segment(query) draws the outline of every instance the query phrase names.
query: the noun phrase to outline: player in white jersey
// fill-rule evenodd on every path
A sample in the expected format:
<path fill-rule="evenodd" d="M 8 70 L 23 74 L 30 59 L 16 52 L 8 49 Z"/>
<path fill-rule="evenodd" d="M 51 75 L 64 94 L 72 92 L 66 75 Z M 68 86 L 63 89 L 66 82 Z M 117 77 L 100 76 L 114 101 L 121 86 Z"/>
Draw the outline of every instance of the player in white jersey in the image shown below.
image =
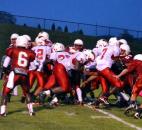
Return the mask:
<path fill-rule="evenodd" d="M 123 82 L 118 78 L 116 76 L 112 70 L 111 69 L 112 65 L 114 61 L 113 60 L 114 58 L 119 57 L 120 53 L 119 43 L 117 39 L 116 38 L 112 38 L 109 40 L 109 44 L 108 46 L 103 48 L 102 51 L 101 55 L 99 55 L 96 59 L 96 64 L 97 62 L 96 68 L 101 76 L 103 76 L 106 80 L 110 82 L 112 86 L 115 86 L 117 88 L 122 88 L 123 86 Z M 105 99 L 101 97 L 100 99 L 105 102 L 104 100 Z M 108 96 L 109 96 L 109 94 L 105 94 Z"/>
<path fill-rule="evenodd" d="M 76 51 L 83 51 L 84 45 L 83 41 L 80 39 L 76 39 L 73 44 L 74 44 L 74 47 Z"/>
<path fill-rule="evenodd" d="M 30 69 L 29 67 L 30 72 L 29 73 L 29 79 L 31 89 L 34 83 L 35 79 L 37 79 L 38 85 L 36 90 L 33 95 L 33 99 L 41 92 L 44 86 L 44 76 L 43 67 L 45 62 L 48 57 L 49 59 L 50 52 L 51 54 L 51 49 L 50 47 L 45 45 L 46 43 L 45 44 L 46 39 L 43 37 L 39 38 L 36 38 L 36 41 L 35 41 L 37 45 L 38 46 L 33 47 L 32 50 L 36 53 L 36 57 L 34 61 L 31 64 Z"/>
<path fill-rule="evenodd" d="M 113 57 L 119 56 L 120 52 L 120 51 L 119 47 L 109 46 L 108 47 L 104 47 L 102 50 L 101 56 L 100 54 L 96 59 L 97 65 L 97 67 L 96 65 L 97 70 L 101 71 L 108 67 L 108 68 L 112 68 L 111 67 L 113 63 Z"/>
<path fill-rule="evenodd" d="M 47 32 L 43 31 L 39 33 L 37 37 L 39 38 L 43 37 L 47 40 L 45 40 L 45 44 L 50 47 L 52 47 L 53 43 L 52 42 L 49 38 L 49 34 Z"/>
<path fill-rule="evenodd" d="M 63 65 L 65 66 L 63 67 L 65 67 L 67 71 L 69 71 L 71 67 L 70 66 L 70 61 L 69 63 L 70 59 L 70 54 L 68 52 L 62 51 L 54 51 L 56 52 L 52 52 L 49 59 L 55 62 L 57 62 Z M 53 47 L 54 49 L 54 44 Z M 56 44 L 57 44 L 57 43 L 56 42 Z"/>
<path fill-rule="evenodd" d="M 102 49 L 107 46 L 108 46 L 108 44 L 106 40 L 105 39 L 101 39 L 97 41 L 96 46 L 97 47 L 93 48 L 93 52 L 95 55 L 95 57 L 99 56 L 102 52 Z"/>
<path fill-rule="evenodd" d="M 85 72 L 86 78 L 82 83 L 81 86 L 83 90 L 86 88 L 88 88 L 88 91 L 90 87 L 90 91 L 93 90 L 97 89 L 99 86 L 99 84 L 101 84 L 102 90 L 102 92 L 100 93 L 104 94 L 108 92 L 108 87 L 106 81 L 104 77 L 99 75 L 96 69 L 96 60 L 90 60 L 94 62 L 91 64 L 90 65 L 90 69 L 89 67 L 88 69 L 89 65 L 85 65 L 85 67 L 87 67 Z M 101 49 L 102 51 L 103 47 L 107 47 L 105 46 L 107 45 L 106 40 L 102 39 L 98 41 L 97 44 L 99 43 L 100 47 L 99 45 L 98 48 L 95 49 L 99 49 L 100 52 L 99 52 L 97 56 L 99 56 L 101 53 Z M 93 70 L 92 68 L 93 66 Z"/>
<path fill-rule="evenodd" d="M 82 94 L 82 92 L 80 88 L 81 74 L 83 70 L 83 66 L 86 61 L 86 57 L 84 53 L 80 51 L 84 50 L 83 49 L 83 41 L 80 39 L 76 39 L 74 42 L 74 47 L 76 51 L 77 52 L 74 52 L 71 56 L 71 61 L 70 59 L 71 66 L 70 75 L 71 73 L 71 78 L 70 78 L 71 80 L 72 92 L 75 97 L 74 93 L 75 94 L 76 92 L 77 96 L 77 97 L 80 105 L 81 104 L 83 103 Z"/>
<path fill-rule="evenodd" d="M 54 65 L 53 69 L 53 73 L 49 76 L 48 80 L 44 87 L 44 90 L 47 90 L 42 93 L 45 94 L 48 96 L 53 96 L 55 94 L 65 93 L 70 92 L 71 88 L 70 85 L 69 76 L 67 71 L 69 70 L 69 60 L 70 56 L 69 53 L 65 52 L 65 48 L 63 44 L 61 43 L 55 43 L 52 48 L 52 52 L 49 59 Z M 57 97 L 56 100 L 57 102 Z"/>
<path fill-rule="evenodd" d="M 74 54 L 73 53 L 70 57 L 69 53 L 63 51 L 64 49 L 62 48 L 64 48 L 62 44 L 58 43 L 57 42 L 54 46 L 53 44 L 53 49 L 54 51 L 55 49 L 56 53 L 51 54 L 50 59 L 51 59 L 57 62 L 54 67 L 53 74 L 50 78 L 48 82 L 45 87 L 49 89 L 50 87 L 54 85 L 55 79 L 54 77 L 56 77 L 57 81 L 61 87 L 61 88 L 58 87 L 58 89 L 60 89 L 62 88 L 66 93 L 67 88 L 69 89 L 67 86 L 70 86 L 68 85 L 69 79 L 68 74 L 65 74 L 64 69 L 65 67 L 67 71 L 69 71 L 71 69 L 77 71 L 80 69 L 80 64 L 83 64 L 86 60 L 85 61 L 85 56 L 82 52 L 78 52 Z M 79 82 L 80 85 L 80 78 L 79 81 L 77 81 L 78 79 L 76 77 L 72 77 L 73 80 L 74 78 L 74 81 Z M 61 71 L 62 69 L 62 73 L 57 71 L 60 69 Z M 78 97 L 81 97 L 81 93 L 79 93 L 80 96 Z M 78 86 L 77 90 L 78 92 L 79 84 Z M 80 100 L 82 103 L 82 98 Z M 54 89 L 51 90 L 54 91 Z M 76 73 L 77 74 L 78 76 L 78 73 Z M 72 75 L 75 76 L 76 76 L 76 75 Z M 57 50 L 56 48 L 57 46 Z M 63 65 L 64 67 L 62 67 Z M 50 80 L 51 78 L 51 82 Z M 61 76 L 58 76 L 59 75 Z M 58 80 L 59 79 L 61 80 Z M 71 87 L 70 89 L 71 90 Z"/>

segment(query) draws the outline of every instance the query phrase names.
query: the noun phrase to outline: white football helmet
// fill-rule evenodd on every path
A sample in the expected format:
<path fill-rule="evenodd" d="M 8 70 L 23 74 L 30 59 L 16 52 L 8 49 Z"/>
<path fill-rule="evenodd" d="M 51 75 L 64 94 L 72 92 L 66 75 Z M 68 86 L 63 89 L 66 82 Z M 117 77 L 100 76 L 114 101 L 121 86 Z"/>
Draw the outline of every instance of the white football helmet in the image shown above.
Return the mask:
<path fill-rule="evenodd" d="M 83 47 L 83 41 L 81 39 L 77 39 L 74 41 L 74 45 L 82 45 Z"/>
<path fill-rule="evenodd" d="M 131 52 L 130 47 L 128 44 L 122 44 L 121 46 L 120 44 L 120 49 L 123 50 L 125 50 L 125 54 L 127 55 Z"/>
<path fill-rule="evenodd" d="M 109 45 L 114 46 L 119 46 L 119 42 L 117 38 L 118 37 L 111 37 L 109 40 Z"/>
<path fill-rule="evenodd" d="M 10 39 L 17 39 L 19 35 L 17 33 L 13 33 L 10 37 Z"/>
<path fill-rule="evenodd" d="M 22 35 L 27 38 L 30 43 L 31 41 L 31 37 L 29 35 L 25 34 L 26 35 Z"/>
<path fill-rule="evenodd" d="M 39 33 L 37 37 L 40 37 L 38 38 L 43 37 L 48 40 L 49 38 L 49 34 L 47 32 L 43 31 Z"/>
<path fill-rule="evenodd" d="M 46 45 L 46 39 L 43 37 L 38 38 L 40 37 L 36 37 L 35 41 L 37 46 L 44 45 Z"/>
<path fill-rule="evenodd" d="M 28 46 L 28 42 L 27 38 L 26 38 L 23 36 L 19 36 L 16 41 L 16 47 L 23 47 L 27 48 Z"/>
<path fill-rule="evenodd" d="M 138 54 L 136 55 L 135 55 L 133 59 L 135 60 L 139 60 L 142 61 L 142 54 Z"/>
<path fill-rule="evenodd" d="M 53 44 L 52 49 L 53 52 L 60 52 L 65 50 L 65 46 L 61 43 L 56 42 L 58 43 Z"/>
<path fill-rule="evenodd" d="M 120 39 L 119 42 L 120 46 L 122 44 L 128 44 L 128 42 L 124 39 Z"/>
<path fill-rule="evenodd" d="M 30 36 L 25 34 L 26 35 L 22 35 L 26 38 L 27 38 L 28 42 L 28 47 L 30 48 L 32 46 L 31 41 L 31 37 Z"/>
<path fill-rule="evenodd" d="M 95 58 L 94 54 L 93 54 L 92 50 L 87 49 L 82 52 L 85 54 L 87 60 L 89 60 L 93 61 Z"/>
<path fill-rule="evenodd" d="M 104 39 L 99 39 L 101 40 L 98 40 L 96 44 L 96 48 L 104 47 L 108 46 L 108 42 Z"/>

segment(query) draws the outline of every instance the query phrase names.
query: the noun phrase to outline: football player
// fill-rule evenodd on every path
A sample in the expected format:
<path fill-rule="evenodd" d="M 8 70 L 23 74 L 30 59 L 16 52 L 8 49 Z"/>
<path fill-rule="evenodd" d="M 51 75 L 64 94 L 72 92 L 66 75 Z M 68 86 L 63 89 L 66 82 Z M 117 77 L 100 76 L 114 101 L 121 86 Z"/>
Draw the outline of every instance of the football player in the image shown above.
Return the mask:
<path fill-rule="evenodd" d="M 2 95 L 0 111 L 0 115 L 2 116 L 6 116 L 7 98 L 7 96 L 15 86 L 20 85 L 25 93 L 26 93 L 26 97 L 27 105 L 29 111 L 29 115 L 32 116 L 35 114 L 33 110 L 33 105 L 32 107 L 31 99 L 29 91 L 28 71 L 28 70 L 30 62 L 32 62 L 35 58 L 35 53 L 27 48 L 28 48 L 28 40 L 23 36 L 19 36 L 16 41 L 15 48 L 9 48 L 6 52 L 6 56 L 7 56 L 5 60 L 4 61 L 3 68 L 4 66 L 4 71 L 6 71 L 9 64 L 11 61 L 11 70 L 8 76 L 8 80 L 6 84 L 4 85 L 6 85 L 3 90 Z"/>

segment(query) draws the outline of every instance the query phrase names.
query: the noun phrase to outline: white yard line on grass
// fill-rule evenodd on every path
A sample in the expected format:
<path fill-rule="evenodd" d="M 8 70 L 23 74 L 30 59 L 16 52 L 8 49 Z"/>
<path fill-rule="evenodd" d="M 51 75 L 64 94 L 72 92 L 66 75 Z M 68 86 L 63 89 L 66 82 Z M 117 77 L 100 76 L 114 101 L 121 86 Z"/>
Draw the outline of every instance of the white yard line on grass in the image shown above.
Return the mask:
<path fill-rule="evenodd" d="M 141 127 L 137 127 L 136 125 L 129 123 L 118 117 L 114 115 L 113 114 L 100 109 L 95 109 L 97 111 L 106 115 L 113 119 L 126 125 L 137 130 L 142 130 L 142 128 Z M 83 105 L 85 106 L 93 110 L 94 110 L 94 108 L 92 106 L 88 105 Z"/>
<path fill-rule="evenodd" d="M 103 119 L 109 118 L 110 119 L 112 117 L 104 116 L 92 116 L 94 115 L 90 116 L 92 119 L 100 119 L 105 118 Z"/>

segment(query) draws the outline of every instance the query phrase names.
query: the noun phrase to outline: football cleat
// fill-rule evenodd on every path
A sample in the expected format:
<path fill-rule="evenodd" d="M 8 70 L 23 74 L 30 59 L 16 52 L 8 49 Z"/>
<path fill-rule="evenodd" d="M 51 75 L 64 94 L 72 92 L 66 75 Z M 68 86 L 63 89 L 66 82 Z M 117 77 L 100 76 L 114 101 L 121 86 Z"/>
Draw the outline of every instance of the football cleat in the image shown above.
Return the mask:
<path fill-rule="evenodd" d="M 99 98 L 100 103 L 103 103 L 105 105 L 109 105 L 109 103 L 107 99 L 108 98 L 103 96 Z"/>
<path fill-rule="evenodd" d="M 95 108 L 99 108 L 100 104 L 100 100 L 98 99 L 96 100 L 89 105 L 91 105 Z"/>
<path fill-rule="evenodd" d="M 85 104 L 83 102 L 79 102 L 79 105 L 82 106 Z"/>
<path fill-rule="evenodd" d="M 40 93 L 39 96 L 39 102 L 40 104 L 44 104 L 45 102 L 46 95 L 42 93 Z"/>
<path fill-rule="evenodd" d="M 30 117 L 31 116 L 35 116 L 35 112 L 29 112 Z"/>
<path fill-rule="evenodd" d="M 0 114 L 1 117 L 6 117 L 7 116 L 6 113 L 2 113 L 4 114 Z"/>
<path fill-rule="evenodd" d="M 58 106 L 59 105 L 58 98 L 56 96 L 54 97 L 53 98 L 49 104 L 52 106 Z"/>
<path fill-rule="evenodd" d="M 124 113 L 126 116 L 134 116 L 134 114 L 138 107 L 136 103 L 132 103 L 134 104 L 130 104 L 126 109 Z"/>
<path fill-rule="evenodd" d="M 138 107 L 136 103 L 132 103 L 134 104 L 130 104 L 126 109 L 127 110 L 131 109 L 135 109 L 135 111 Z"/>
<path fill-rule="evenodd" d="M 139 112 L 137 112 L 134 114 L 134 118 L 137 119 L 141 119 L 142 116 L 141 115 Z"/>

